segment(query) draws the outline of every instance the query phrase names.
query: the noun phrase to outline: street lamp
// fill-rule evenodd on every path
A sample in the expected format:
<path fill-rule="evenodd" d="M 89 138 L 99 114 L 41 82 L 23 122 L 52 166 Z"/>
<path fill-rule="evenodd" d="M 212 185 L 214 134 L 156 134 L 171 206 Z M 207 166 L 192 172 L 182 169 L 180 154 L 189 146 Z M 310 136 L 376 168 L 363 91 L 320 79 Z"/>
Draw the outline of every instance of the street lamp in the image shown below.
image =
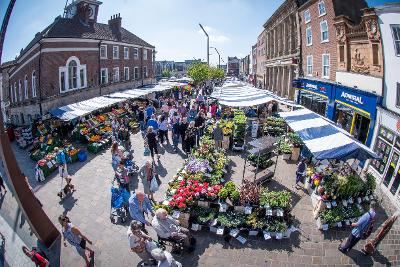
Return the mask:
<path fill-rule="evenodd" d="M 207 63 L 209 66 L 209 36 L 208 34 L 200 23 L 199 24 L 199 25 L 205 34 L 207 38 Z"/>
<path fill-rule="evenodd" d="M 212 47 L 209 48 L 214 48 L 217 53 L 219 57 L 219 61 L 218 68 L 220 68 L 220 64 L 221 58 L 219 51 L 216 49 L 218 48 Z"/>

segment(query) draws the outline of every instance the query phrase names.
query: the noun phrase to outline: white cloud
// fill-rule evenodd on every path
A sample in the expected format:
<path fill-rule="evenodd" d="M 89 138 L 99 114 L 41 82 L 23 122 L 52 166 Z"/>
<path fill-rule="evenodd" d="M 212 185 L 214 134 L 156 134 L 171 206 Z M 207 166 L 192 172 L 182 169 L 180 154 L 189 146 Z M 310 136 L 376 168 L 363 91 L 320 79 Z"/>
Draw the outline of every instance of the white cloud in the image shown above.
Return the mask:
<path fill-rule="evenodd" d="M 231 39 L 225 35 L 220 33 L 218 30 L 210 26 L 203 26 L 205 30 L 208 34 L 211 42 L 215 43 L 219 43 L 219 44 L 223 43 L 227 43 L 231 41 Z M 204 33 L 202 29 L 201 28 L 198 32 L 198 34 L 204 35 Z"/>

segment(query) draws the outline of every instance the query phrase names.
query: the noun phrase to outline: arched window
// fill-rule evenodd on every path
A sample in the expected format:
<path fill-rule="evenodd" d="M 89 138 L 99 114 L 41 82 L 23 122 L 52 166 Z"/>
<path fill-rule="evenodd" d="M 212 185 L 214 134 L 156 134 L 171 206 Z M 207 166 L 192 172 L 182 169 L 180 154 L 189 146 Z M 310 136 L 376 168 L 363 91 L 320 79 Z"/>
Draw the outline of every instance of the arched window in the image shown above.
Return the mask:
<path fill-rule="evenodd" d="M 32 80 L 31 82 L 32 86 L 31 84 L 32 88 L 32 97 L 36 97 L 37 96 L 36 85 L 36 73 L 34 70 L 32 73 Z"/>
<path fill-rule="evenodd" d="M 28 91 L 28 80 L 27 75 L 25 75 L 24 84 L 24 93 L 25 99 L 28 99 L 29 98 Z"/>
<path fill-rule="evenodd" d="M 77 78 L 77 64 L 75 60 L 72 60 L 68 65 L 68 69 L 69 85 L 69 89 L 74 89 L 78 87 Z"/>

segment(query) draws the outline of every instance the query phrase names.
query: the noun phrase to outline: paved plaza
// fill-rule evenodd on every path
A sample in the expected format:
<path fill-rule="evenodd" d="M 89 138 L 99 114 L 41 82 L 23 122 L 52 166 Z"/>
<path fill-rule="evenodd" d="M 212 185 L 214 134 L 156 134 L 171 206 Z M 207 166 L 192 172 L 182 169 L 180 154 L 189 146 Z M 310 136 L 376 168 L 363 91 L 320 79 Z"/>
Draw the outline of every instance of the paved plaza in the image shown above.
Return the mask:
<path fill-rule="evenodd" d="M 291 190 L 293 194 L 293 212 L 299 231 L 291 235 L 290 239 L 265 241 L 260 238 L 251 239 L 244 246 L 234 239 L 227 242 L 221 237 L 205 231 L 194 234 L 198 241 L 194 253 L 175 256 L 185 267 L 196 266 L 312 266 L 400 266 L 400 227 L 398 221 L 372 257 L 363 256 L 360 250 L 365 241 L 360 241 L 357 247 L 347 255 L 341 254 L 337 249 L 338 244 L 349 234 L 349 229 L 341 230 L 332 230 L 326 233 L 319 231 L 312 216 L 312 209 L 310 197 L 302 191 L 293 188 L 296 165 L 279 159 L 274 180 L 268 183 L 268 187 Z M 140 259 L 129 250 L 126 234 L 128 222 L 124 225 L 112 224 L 109 219 L 110 207 L 110 191 L 113 174 L 110 149 L 96 155 L 90 154 L 86 162 L 69 165 L 69 171 L 73 176 L 73 181 L 77 190 L 71 197 L 61 202 L 57 194 L 60 188 L 60 178 L 54 174 L 41 184 L 34 181 L 34 164 L 29 158 L 27 152 L 18 148 L 14 145 L 14 150 L 21 169 L 28 176 L 37 196 L 43 204 L 43 208 L 58 228 L 57 217 L 61 214 L 67 214 L 75 225 L 92 241 L 95 252 L 94 266 L 136 266 Z M 158 169 L 162 182 L 160 189 L 155 195 L 156 200 L 163 199 L 168 182 L 185 161 L 181 153 L 173 154 L 171 146 L 167 145 L 163 149 Z M 238 186 L 241 182 L 244 160 L 239 153 L 230 152 L 231 170 L 228 175 Z M 61 249 L 61 266 L 84 266 L 84 261 L 69 244 Z M 140 134 L 132 135 L 132 146 L 135 150 L 135 159 L 138 165 L 143 165 L 146 160 L 143 156 L 143 140 Z M 21 221 L 20 216 L 14 218 L 19 240 L 17 244 L 26 243 L 30 246 L 34 244 L 34 236 L 24 233 L 29 232 L 26 222 L 22 231 L 17 225 Z M 135 176 L 131 184 L 131 190 L 144 189 L 141 177 Z M 380 207 L 376 225 L 380 226 L 388 215 Z M 6 205 L 12 195 L 7 192 L 1 209 L 12 210 L 16 206 Z M 154 231 L 150 230 L 151 235 L 155 237 Z M 23 266 L 10 264 L 10 266 Z"/>

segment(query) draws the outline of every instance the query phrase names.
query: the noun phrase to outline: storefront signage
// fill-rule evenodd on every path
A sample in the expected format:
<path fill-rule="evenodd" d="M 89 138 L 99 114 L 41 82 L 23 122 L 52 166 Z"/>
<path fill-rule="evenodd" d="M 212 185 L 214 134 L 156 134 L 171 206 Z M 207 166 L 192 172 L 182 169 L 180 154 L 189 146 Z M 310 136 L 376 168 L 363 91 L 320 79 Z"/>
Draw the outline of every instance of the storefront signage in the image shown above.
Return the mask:
<path fill-rule="evenodd" d="M 358 96 L 351 94 L 348 93 L 343 91 L 341 94 L 341 97 L 348 100 L 348 101 L 359 104 L 363 105 L 364 104 L 361 96 Z"/>
<path fill-rule="evenodd" d="M 308 83 L 305 85 L 306 89 L 318 90 L 318 88 L 316 84 L 312 84 Z"/>

